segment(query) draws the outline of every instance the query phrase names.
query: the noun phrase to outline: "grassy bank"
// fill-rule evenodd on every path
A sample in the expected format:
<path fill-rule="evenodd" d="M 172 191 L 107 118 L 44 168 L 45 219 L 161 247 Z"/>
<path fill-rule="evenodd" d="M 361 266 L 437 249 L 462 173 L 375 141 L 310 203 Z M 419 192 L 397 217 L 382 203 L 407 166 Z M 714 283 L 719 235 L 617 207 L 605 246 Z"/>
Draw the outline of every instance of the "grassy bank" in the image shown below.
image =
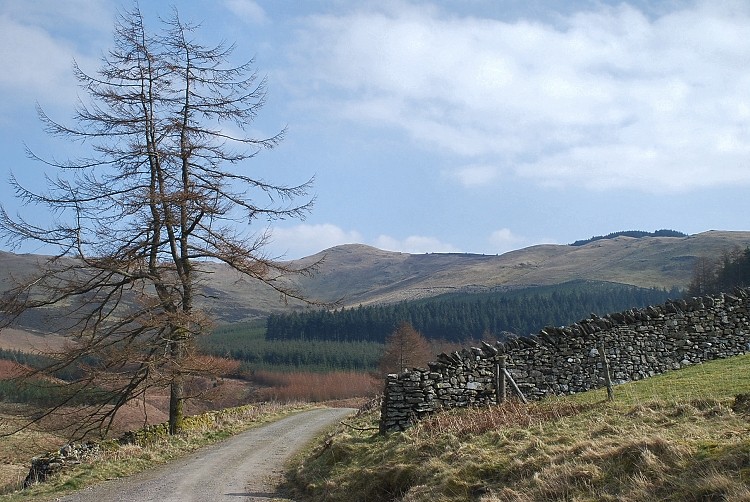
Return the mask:
<path fill-rule="evenodd" d="M 372 431 L 345 427 L 297 464 L 291 472 L 288 488 L 304 501 L 452 501 L 473 500 L 485 502 L 570 500 L 581 501 L 627 501 L 660 500 L 682 501 L 717 500 L 750 501 L 750 409 L 735 404 L 737 394 L 750 393 L 750 355 L 703 364 L 642 381 L 616 386 L 614 402 L 606 402 L 606 392 L 600 391 L 524 405 L 513 402 L 487 409 L 467 409 L 437 414 L 405 432 L 381 436 Z M 361 429 L 377 426 L 377 412 L 360 416 L 353 425 Z"/>
<path fill-rule="evenodd" d="M 0 438 L 0 452 L 5 463 L 24 462 L 25 469 L 17 472 L 15 478 L 6 478 L 0 500 L 9 502 L 24 501 L 48 501 L 70 492 L 101 481 L 130 475 L 170 461 L 204 446 L 211 444 L 248 429 L 282 417 L 286 415 L 310 407 L 306 405 L 257 404 L 247 405 L 185 418 L 186 432 L 177 436 L 168 436 L 164 428 L 152 427 L 138 434 L 136 442 L 120 445 L 116 441 L 102 442 L 100 450 L 95 456 L 85 459 L 82 464 L 55 476 L 46 482 L 35 485 L 25 490 L 19 490 L 31 459 L 30 448 L 53 444 L 54 436 L 32 431 L 27 431 Z M 17 458 L 18 453 L 25 456 L 21 459 Z M 37 449 L 34 454 L 44 453 Z M 58 439 L 56 447 L 62 446 Z"/>

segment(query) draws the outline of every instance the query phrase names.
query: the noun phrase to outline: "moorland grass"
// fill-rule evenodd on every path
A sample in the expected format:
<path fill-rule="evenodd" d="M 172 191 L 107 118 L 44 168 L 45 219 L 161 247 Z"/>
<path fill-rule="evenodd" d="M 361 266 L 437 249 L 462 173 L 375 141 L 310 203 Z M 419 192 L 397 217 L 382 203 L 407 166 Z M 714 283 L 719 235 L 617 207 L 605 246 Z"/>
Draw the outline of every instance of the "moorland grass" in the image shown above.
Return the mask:
<path fill-rule="evenodd" d="M 736 394 L 750 393 L 750 355 L 707 363 L 615 387 L 615 402 L 608 402 L 603 390 L 572 396 L 553 398 L 527 405 L 511 402 L 490 408 L 454 410 L 433 415 L 405 432 L 382 436 L 372 431 L 343 427 L 315 450 L 298 459 L 290 472 L 286 488 L 302 500 L 335 502 L 355 500 L 419 502 L 475 500 L 485 502 L 571 500 L 579 501 L 706 500 L 750 501 L 750 414 L 732 410 Z M 360 429 L 377 426 L 378 413 L 362 414 L 353 425 Z"/>

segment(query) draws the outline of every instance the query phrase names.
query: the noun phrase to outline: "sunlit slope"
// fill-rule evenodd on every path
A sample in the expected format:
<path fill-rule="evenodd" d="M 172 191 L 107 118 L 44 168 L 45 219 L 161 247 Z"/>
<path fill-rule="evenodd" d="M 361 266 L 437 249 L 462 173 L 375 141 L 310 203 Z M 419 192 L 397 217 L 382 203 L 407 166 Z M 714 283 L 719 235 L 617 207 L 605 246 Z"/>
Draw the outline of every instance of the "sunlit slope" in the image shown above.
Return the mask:
<path fill-rule="evenodd" d="M 637 239 L 628 237 L 598 240 L 582 246 L 556 245 L 539 245 L 499 255 L 451 254 L 411 254 L 390 252 L 359 244 L 338 246 L 301 260 L 299 264 L 320 263 L 314 276 L 289 278 L 306 298 L 325 302 L 340 301 L 341 305 L 352 306 L 392 302 L 429 297 L 449 292 L 520 288 L 525 286 L 557 284 L 577 279 L 608 281 L 644 287 L 681 288 L 689 284 L 696 259 L 700 257 L 719 257 L 723 251 L 750 246 L 750 232 L 710 231 L 686 237 L 646 237 Z M 230 322 L 261 317 L 270 313 L 304 308 L 302 302 L 289 298 L 282 298 L 272 287 L 248 280 L 218 264 L 203 264 L 207 273 L 202 276 L 203 304 L 212 310 L 218 322 Z M 31 271 L 43 257 L 0 252 L 0 288 L 7 289 L 16 277 L 22 277 Z"/>
<path fill-rule="evenodd" d="M 326 256 L 318 275 L 301 282 L 303 289 L 325 299 L 342 298 L 349 305 L 390 302 L 425 297 L 460 290 L 478 290 L 556 284 L 576 279 L 601 280 L 644 287 L 681 288 L 689 284 L 696 259 L 703 256 L 717 258 L 723 251 L 750 246 L 750 232 L 727 232 L 711 231 L 683 238 L 647 237 L 638 239 L 627 237 L 595 241 L 584 246 L 550 245 L 534 246 L 500 255 L 442 254 L 413 255 L 387 252 L 361 245 L 350 245 L 333 248 L 315 257 Z"/>

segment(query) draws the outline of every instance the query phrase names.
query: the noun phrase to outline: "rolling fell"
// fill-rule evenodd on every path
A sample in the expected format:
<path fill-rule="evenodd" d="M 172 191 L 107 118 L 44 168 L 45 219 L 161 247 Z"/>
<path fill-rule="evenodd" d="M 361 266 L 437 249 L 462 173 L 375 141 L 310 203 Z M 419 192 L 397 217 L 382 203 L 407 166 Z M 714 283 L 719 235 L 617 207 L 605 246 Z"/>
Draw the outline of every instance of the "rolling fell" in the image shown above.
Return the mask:
<path fill-rule="evenodd" d="M 701 257 L 717 258 L 725 251 L 750 246 L 750 231 L 709 231 L 685 237 L 619 237 L 594 241 L 581 246 L 561 245 L 537 245 L 499 255 L 487 255 L 456 253 L 412 254 L 386 251 L 359 244 L 340 245 L 300 260 L 304 263 L 320 262 L 314 276 L 285 278 L 304 296 L 312 300 L 344 306 L 382 304 L 433 297 L 444 293 L 500 291 L 539 285 L 553 285 L 575 280 L 605 281 L 649 288 L 685 288 L 691 280 L 695 263 Z M 242 277 L 224 265 L 205 262 L 202 280 L 203 302 L 219 324 L 260 318 L 270 314 L 306 308 L 304 302 L 282 297 L 271 287 Z M 0 252 L 0 290 L 10 288 L 14 280 L 31 272 L 45 257 Z M 34 328 L 33 318 L 24 323 Z"/>

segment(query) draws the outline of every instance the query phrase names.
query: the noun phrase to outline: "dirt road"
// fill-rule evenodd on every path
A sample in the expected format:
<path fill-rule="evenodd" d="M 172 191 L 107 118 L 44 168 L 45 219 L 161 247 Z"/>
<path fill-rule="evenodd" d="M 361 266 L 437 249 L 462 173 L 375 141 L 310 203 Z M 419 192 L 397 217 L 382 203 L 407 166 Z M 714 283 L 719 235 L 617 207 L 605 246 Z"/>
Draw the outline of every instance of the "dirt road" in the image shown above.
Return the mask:
<path fill-rule="evenodd" d="M 293 415 L 265 426 L 247 431 L 215 445 L 200 450 L 189 456 L 153 470 L 126 478 L 106 482 L 58 500 L 68 502 L 137 501 L 181 502 L 228 501 L 261 501 L 280 500 L 275 490 L 283 471 L 283 465 L 290 457 L 324 428 L 352 413 L 353 409 L 318 409 Z"/>

